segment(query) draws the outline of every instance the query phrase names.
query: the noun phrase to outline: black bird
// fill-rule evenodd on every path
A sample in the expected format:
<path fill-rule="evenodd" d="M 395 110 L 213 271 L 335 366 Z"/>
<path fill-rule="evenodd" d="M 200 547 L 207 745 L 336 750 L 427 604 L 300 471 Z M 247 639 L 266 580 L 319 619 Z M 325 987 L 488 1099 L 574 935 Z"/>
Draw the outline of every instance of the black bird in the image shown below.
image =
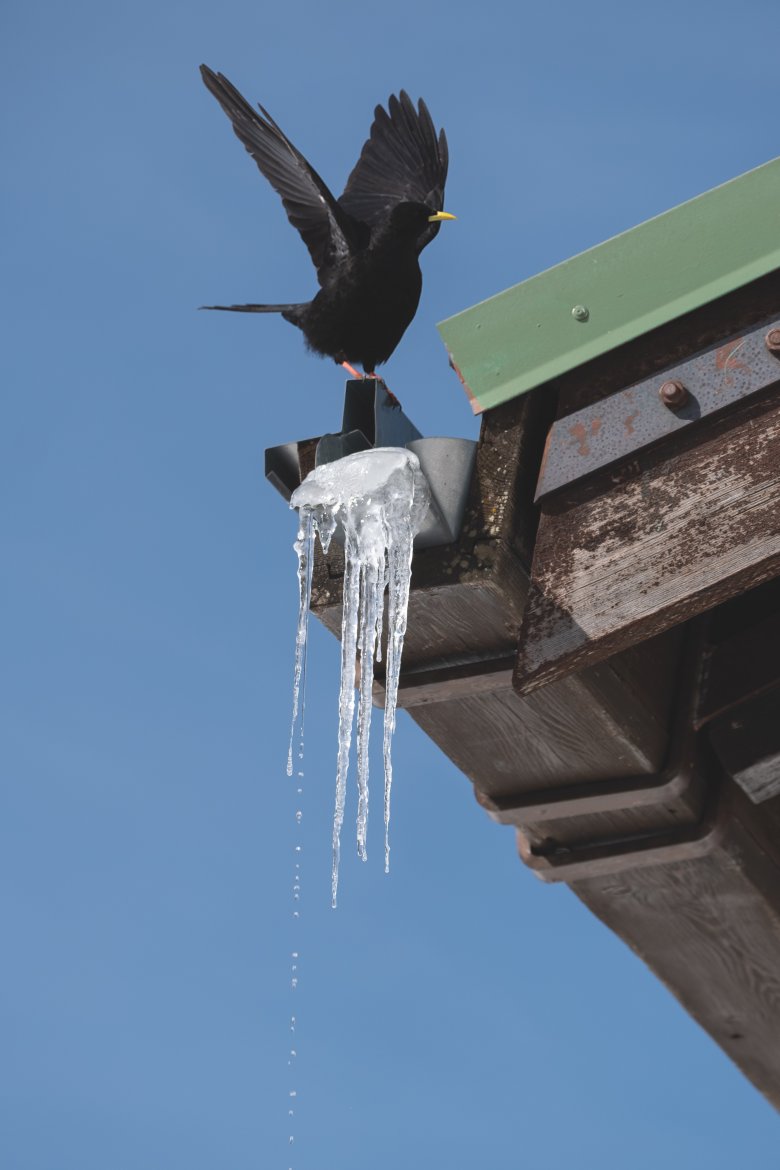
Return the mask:
<path fill-rule="evenodd" d="M 264 108 L 258 114 L 226 78 L 201 65 L 202 79 L 231 121 L 235 133 L 280 196 L 289 219 L 308 247 L 321 288 L 311 302 L 288 304 L 213 305 L 203 308 L 256 313 L 276 312 L 301 329 L 310 350 L 344 364 L 358 362 L 369 375 L 390 357 L 416 313 L 422 286 L 418 255 L 438 232 L 441 220 L 456 218 L 441 210 L 448 165 L 447 141 L 443 130 L 437 136 L 429 111 L 421 99 L 416 110 L 405 90 L 388 100 L 389 113 L 377 105 L 372 129 L 342 195 L 337 199 Z"/>

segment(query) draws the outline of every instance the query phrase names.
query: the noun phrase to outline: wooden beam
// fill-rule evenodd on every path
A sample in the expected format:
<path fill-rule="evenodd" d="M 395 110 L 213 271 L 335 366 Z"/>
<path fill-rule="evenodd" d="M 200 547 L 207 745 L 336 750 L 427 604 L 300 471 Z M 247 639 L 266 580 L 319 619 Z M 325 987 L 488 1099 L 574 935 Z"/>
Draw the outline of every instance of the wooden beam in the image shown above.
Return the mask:
<path fill-rule="evenodd" d="M 776 821 L 770 828 L 769 817 L 754 807 L 732 782 L 725 780 L 715 829 L 701 855 L 667 864 L 650 865 L 575 881 L 571 887 L 578 897 L 654 971 L 689 1012 L 776 1107 L 780 1109 L 780 862 Z"/>
<path fill-rule="evenodd" d="M 510 690 L 515 662 L 515 653 L 503 656 L 450 667 L 412 672 L 406 672 L 401 675 L 396 705 L 404 710 L 427 704 L 447 702 L 451 700 Z M 378 678 L 374 683 L 374 706 L 384 707 L 385 702 L 385 691 L 384 680 Z"/>
<path fill-rule="evenodd" d="M 532 586 L 520 636 L 516 686 L 523 693 L 615 653 L 780 574 L 780 406 L 775 395 L 701 428 L 695 442 L 643 456 L 606 479 L 596 476 L 588 491 L 550 500 L 543 510 L 532 567 Z"/>

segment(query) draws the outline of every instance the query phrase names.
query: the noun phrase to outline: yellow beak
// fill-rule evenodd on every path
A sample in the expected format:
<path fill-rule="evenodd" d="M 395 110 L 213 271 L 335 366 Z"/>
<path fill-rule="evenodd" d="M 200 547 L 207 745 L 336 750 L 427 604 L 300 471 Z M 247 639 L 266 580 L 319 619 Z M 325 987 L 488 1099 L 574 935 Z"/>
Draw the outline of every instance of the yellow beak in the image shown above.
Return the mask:
<path fill-rule="evenodd" d="M 455 220 L 456 216 L 442 211 L 440 211 L 433 214 L 428 217 L 428 222 L 438 222 L 446 220 Z"/>

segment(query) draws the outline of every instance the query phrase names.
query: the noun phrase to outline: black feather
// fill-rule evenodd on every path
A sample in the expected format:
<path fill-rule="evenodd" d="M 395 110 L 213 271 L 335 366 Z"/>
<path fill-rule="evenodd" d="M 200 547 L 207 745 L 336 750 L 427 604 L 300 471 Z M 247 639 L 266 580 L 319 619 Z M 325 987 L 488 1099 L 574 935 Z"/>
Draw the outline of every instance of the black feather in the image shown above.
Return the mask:
<path fill-rule="evenodd" d="M 256 313 L 278 312 L 301 329 L 310 349 L 339 361 L 359 362 L 368 372 L 389 358 L 416 312 L 422 282 L 417 256 L 439 230 L 439 222 L 430 222 L 430 214 L 442 210 L 448 163 L 447 144 L 443 129 L 437 137 L 429 111 L 421 99 L 416 109 L 405 90 L 389 99 L 388 112 L 378 105 L 368 139 L 338 201 L 263 106 L 258 114 L 225 77 L 201 65 L 203 81 L 232 122 L 235 133 L 280 196 L 290 221 L 305 241 L 316 268 L 321 290 L 310 303 L 204 306 L 211 309 Z"/>

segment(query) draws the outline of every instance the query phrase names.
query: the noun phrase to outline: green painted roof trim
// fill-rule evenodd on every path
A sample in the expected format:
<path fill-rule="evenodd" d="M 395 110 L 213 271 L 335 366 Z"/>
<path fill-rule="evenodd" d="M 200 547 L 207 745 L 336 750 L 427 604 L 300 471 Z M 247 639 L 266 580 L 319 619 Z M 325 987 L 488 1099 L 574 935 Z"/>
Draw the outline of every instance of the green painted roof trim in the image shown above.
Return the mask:
<path fill-rule="evenodd" d="M 441 323 L 438 327 L 454 363 L 471 396 L 475 413 L 492 408 L 780 267 L 780 157 L 527 280 Z M 571 310 L 586 307 L 587 320 L 576 319 Z"/>

